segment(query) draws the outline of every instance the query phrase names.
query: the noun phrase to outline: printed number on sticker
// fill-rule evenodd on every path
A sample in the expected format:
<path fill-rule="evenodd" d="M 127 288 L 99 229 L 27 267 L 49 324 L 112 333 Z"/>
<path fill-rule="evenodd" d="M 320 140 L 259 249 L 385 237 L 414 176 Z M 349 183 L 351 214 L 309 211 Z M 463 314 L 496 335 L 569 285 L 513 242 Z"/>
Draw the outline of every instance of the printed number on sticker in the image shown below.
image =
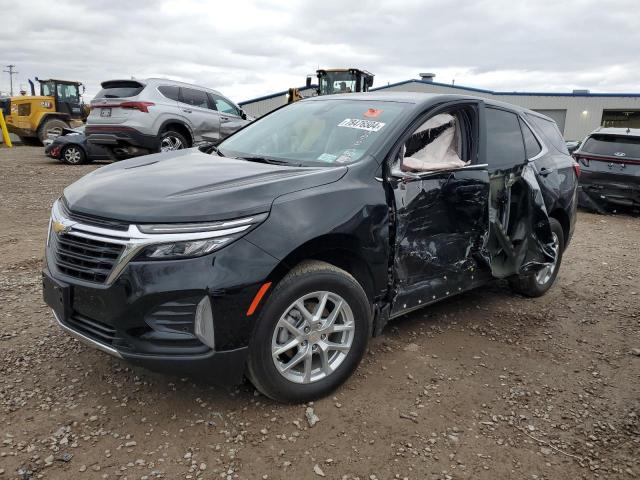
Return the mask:
<path fill-rule="evenodd" d="M 353 128 L 372 132 L 376 132 L 382 129 L 385 125 L 385 123 L 370 120 L 354 119 L 346 119 L 337 125 L 341 127 Z"/>

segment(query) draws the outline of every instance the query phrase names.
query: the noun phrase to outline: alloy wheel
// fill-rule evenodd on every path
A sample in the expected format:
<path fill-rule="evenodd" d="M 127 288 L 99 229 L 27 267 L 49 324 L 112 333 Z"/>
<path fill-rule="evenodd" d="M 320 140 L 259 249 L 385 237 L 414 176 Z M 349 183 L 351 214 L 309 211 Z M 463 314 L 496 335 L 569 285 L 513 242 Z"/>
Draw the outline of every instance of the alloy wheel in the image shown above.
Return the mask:
<path fill-rule="evenodd" d="M 332 292 L 318 291 L 301 296 L 287 308 L 274 328 L 271 347 L 272 359 L 277 370 L 284 378 L 295 383 L 308 384 L 324 379 L 333 373 L 343 362 L 351 349 L 354 338 L 355 324 L 353 312 L 347 302 L 340 296 Z"/>
<path fill-rule="evenodd" d="M 82 152 L 76 147 L 67 147 L 64 152 L 64 158 L 67 163 L 74 164 L 80 163 L 82 159 Z"/>
<path fill-rule="evenodd" d="M 172 136 L 167 136 L 162 139 L 160 149 L 161 152 L 164 152 L 178 150 L 184 148 L 182 142 L 179 138 Z"/>
<path fill-rule="evenodd" d="M 556 233 L 552 233 L 553 241 L 552 249 L 553 249 L 555 254 L 555 258 L 553 262 L 549 265 L 544 267 L 539 271 L 535 274 L 536 282 L 540 285 L 545 285 L 552 277 L 556 269 L 559 253 L 559 239 Z"/>

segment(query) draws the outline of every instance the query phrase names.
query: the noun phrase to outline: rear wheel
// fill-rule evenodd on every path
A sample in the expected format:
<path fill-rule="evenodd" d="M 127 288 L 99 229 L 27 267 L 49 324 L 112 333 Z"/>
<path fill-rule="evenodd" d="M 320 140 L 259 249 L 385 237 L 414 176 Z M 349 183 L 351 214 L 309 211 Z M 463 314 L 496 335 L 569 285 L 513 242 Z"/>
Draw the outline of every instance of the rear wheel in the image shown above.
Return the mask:
<path fill-rule="evenodd" d="M 38 130 L 38 137 L 40 142 L 44 142 L 46 139 L 50 138 L 52 139 L 61 135 L 63 128 L 69 128 L 68 124 L 62 120 L 55 118 L 50 118 L 52 119 L 45 120 Z"/>
<path fill-rule="evenodd" d="M 181 149 L 188 148 L 187 140 L 178 132 L 169 130 L 162 133 L 160 139 L 160 152 L 164 152 L 177 150 Z"/>
<path fill-rule="evenodd" d="M 519 276 L 509 280 L 511 288 L 518 293 L 530 297 L 538 297 L 544 295 L 551 287 L 555 281 L 561 264 L 565 242 L 564 237 L 564 233 L 561 224 L 554 218 L 549 219 L 553 240 L 553 248 L 556 253 L 556 259 L 554 263 L 543 268 L 537 272 Z"/>
<path fill-rule="evenodd" d="M 315 261 L 302 263 L 281 280 L 269 298 L 259 318 L 250 347 L 248 363 L 248 375 L 254 386 L 264 394 L 276 400 L 286 402 L 306 402 L 326 395 L 343 383 L 355 369 L 364 355 L 371 329 L 371 309 L 365 293 L 359 283 L 347 272 L 324 262 Z"/>
<path fill-rule="evenodd" d="M 86 163 L 86 155 L 84 151 L 81 147 L 72 144 L 64 147 L 60 154 L 60 159 L 64 162 L 68 164 L 75 165 Z"/>

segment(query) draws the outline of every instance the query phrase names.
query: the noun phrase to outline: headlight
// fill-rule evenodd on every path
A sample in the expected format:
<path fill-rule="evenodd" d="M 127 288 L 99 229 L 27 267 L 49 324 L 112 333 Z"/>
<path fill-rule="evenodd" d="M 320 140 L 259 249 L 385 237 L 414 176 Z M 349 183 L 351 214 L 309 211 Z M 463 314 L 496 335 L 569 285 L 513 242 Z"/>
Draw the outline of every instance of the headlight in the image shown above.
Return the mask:
<path fill-rule="evenodd" d="M 267 214 L 260 214 L 250 217 L 228 221 L 178 224 L 154 224 L 136 225 L 137 230 L 144 235 L 144 247 L 140 252 L 137 259 L 142 260 L 166 260 L 202 256 L 219 249 L 243 236 L 266 219 Z"/>
<path fill-rule="evenodd" d="M 233 239 L 227 236 L 227 238 L 190 241 L 180 242 L 165 244 L 155 245 L 148 247 L 143 251 L 142 256 L 151 259 L 164 259 L 188 257 L 199 256 L 212 252 L 229 242 Z"/>

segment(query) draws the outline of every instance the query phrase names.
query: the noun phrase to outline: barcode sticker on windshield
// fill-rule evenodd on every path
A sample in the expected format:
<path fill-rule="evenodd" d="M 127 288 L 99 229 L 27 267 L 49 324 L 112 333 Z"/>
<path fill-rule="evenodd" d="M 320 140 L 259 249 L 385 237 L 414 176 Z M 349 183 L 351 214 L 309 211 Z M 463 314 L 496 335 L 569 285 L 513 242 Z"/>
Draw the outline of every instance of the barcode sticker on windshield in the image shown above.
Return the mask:
<path fill-rule="evenodd" d="M 372 132 L 376 132 L 382 129 L 385 125 L 385 123 L 370 120 L 354 119 L 346 119 L 339 123 L 338 126 L 363 130 Z"/>

